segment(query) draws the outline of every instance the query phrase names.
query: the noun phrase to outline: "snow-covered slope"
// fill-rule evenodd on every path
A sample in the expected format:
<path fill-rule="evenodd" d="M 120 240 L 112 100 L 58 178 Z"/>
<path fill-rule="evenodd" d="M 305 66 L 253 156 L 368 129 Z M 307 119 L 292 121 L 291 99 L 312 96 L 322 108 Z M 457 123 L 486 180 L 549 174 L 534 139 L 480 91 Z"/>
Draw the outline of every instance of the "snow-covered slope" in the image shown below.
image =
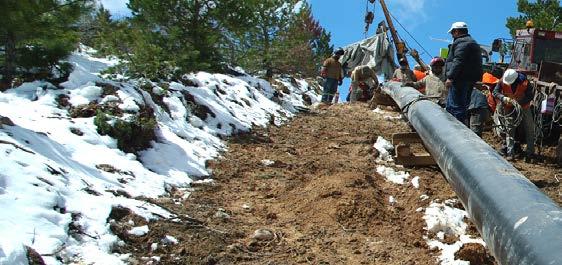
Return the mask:
<path fill-rule="evenodd" d="M 164 194 L 172 187 L 186 188 L 193 180 L 209 175 L 204 162 L 215 157 L 226 147 L 221 139 L 234 133 L 250 130 L 254 126 L 278 125 L 295 115 L 297 110 L 319 101 L 318 91 L 303 81 L 290 78 L 276 79 L 274 87 L 266 81 L 248 76 L 235 77 L 219 74 L 200 73 L 185 75 L 181 82 L 155 83 L 145 80 L 132 80 L 117 82 L 101 78 L 98 73 L 116 62 L 106 59 L 92 58 L 86 50 L 72 55 L 70 59 L 75 68 L 68 81 L 58 87 L 42 82 L 28 83 L 0 94 L 0 116 L 4 117 L 0 123 L 0 228 L 0 264 L 27 264 L 26 246 L 36 250 L 48 264 L 79 262 L 86 264 L 121 264 L 128 256 L 111 254 L 111 248 L 120 241 L 110 230 L 108 217 L 113 207 L 123 206 L 146 218 L 175 218 L 171 213 L 135 197 L 156 197 Z M 60 98 L 65 98 L 74 107 L 93 102 L 97 106 L 113 105 L 123 112 L 123 119 L 145 107 L 153 108 L 157 123 L 155 141 L 151 142 L 151 148 L 133 154 L 121 151 L 115 139 L 98 133 L 93 116 L 72 118 L 67 107 L 61 107 Z M 108 93 L 106 87 L 114 88 L 113 93 Z M 194 113 L 197 108 L 205 112 Z"/>

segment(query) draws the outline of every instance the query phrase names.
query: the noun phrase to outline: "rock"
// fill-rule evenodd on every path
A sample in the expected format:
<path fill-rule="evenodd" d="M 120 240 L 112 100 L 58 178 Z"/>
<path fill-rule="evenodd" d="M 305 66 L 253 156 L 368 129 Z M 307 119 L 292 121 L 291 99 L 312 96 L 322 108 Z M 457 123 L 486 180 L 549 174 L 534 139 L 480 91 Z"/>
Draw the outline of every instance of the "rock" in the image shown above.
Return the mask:
<path fill-rule="evenodd" d="M 260 241 L 270 241 L 274 239 L 274 234 L 271 230 L 265 229 L 256 229 L 252 237 L 254 239 Z"/>
<path fill-rule="evenodd" d="M 248 212 L 252 210 L 252 207 L 251 206 L 247 204 L 243 204 L 242 207 L 245 211 L 249 211 Z"/>
<path fill-rule="evenodd" d="M 2 125 L 14 126 L 15 124 L 7 117 L 1 116 L 0 114 L 0 127 L 1 129 Z"/>
<path fill-rule="evenodd" d="M 221 208 L 219 208 L 215 214 L 214 217 L 225 220 L 230 219 L 230 215 L 227 213 L 225 209 Z"/>

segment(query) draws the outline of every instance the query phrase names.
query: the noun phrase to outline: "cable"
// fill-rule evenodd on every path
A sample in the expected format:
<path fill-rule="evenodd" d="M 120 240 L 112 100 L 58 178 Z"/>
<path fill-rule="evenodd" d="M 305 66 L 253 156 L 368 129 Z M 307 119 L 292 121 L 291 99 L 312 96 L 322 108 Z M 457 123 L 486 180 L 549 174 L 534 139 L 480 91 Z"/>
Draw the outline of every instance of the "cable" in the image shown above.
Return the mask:
<path fill-rule="evenodd" d="M 500 126 L 498 126 L 503 133 L 507 134 L 508 130 L 515 129 L 521 122 L 523 118 L 524 117 L 520 114 L 522 113 L 522 109 L 520 105 L 515 101 L 514 100 L 512 106 L 513 106 L 512 110 L 508 113 L 507 114 L 503 113 L 505 109 L 504 104 L 500 102 L 500 107 L 495 109 L 496 114 L 498 117 L 500 124 Z M 508 123 L 508 119 L 510 119 L 513 121 Z"/>
<path fill-rule="evenodd" d="M 389 10 L 390 17 L 391 16 L 402 28 L 422 49 L 428 55 L 430 59 L 432 58 L 431 54 L 411 35 L 408 31 L 393 15 Z"/>
<path fill-rule="evenodd" d="M 559 101 L 555 106 L 553 109 L 553 114 L 552 118 L 553 122 L 558 123 L 559 123 L 562 117 L 562 111 L 561 113 L 562 105 L 562 101 Z"/>

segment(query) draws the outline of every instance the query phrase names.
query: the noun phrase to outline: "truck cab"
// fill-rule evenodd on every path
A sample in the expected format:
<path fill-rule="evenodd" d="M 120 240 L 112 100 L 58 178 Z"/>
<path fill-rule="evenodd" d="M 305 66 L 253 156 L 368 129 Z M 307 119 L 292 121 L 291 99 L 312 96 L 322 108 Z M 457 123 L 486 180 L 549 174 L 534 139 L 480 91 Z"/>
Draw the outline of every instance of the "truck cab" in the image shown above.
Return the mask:
<path fill-rule="evenodd" d="M 562 84 L 562 32 L 558 32 L 531 28 L 525 29 L 517 30 L 511 53 L 512 53 L 512 58 L 508 68 L 516 69 L 523 72 L 544 82 L 553 82 L 558 84 Z"/>

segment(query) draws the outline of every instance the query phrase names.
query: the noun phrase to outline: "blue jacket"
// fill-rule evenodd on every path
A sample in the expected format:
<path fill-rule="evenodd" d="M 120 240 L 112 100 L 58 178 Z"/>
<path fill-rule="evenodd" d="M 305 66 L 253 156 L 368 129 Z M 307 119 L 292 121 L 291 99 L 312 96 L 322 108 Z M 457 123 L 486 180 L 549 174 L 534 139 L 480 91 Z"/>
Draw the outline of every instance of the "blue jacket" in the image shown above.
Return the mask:
<path fill-rule="evenodd" d="M 454 41 L 449 50 L 449 54 L 446 61 L 446 75 L 448 79 L 462 82 L 466 81 L 471 82 L 476 82 L 481 80 L 483 73 L 482 65 L 481 48 L 470 35 L 467 34 L 457 37 Z"/>
<path fill-rule="evenodd" d="M 473 88 L 472 91 L 471 97 L 470 104 L 468 109 L 470 110 L 482 108 L 489 108 L 486 96 L 475 88 Z"/>

